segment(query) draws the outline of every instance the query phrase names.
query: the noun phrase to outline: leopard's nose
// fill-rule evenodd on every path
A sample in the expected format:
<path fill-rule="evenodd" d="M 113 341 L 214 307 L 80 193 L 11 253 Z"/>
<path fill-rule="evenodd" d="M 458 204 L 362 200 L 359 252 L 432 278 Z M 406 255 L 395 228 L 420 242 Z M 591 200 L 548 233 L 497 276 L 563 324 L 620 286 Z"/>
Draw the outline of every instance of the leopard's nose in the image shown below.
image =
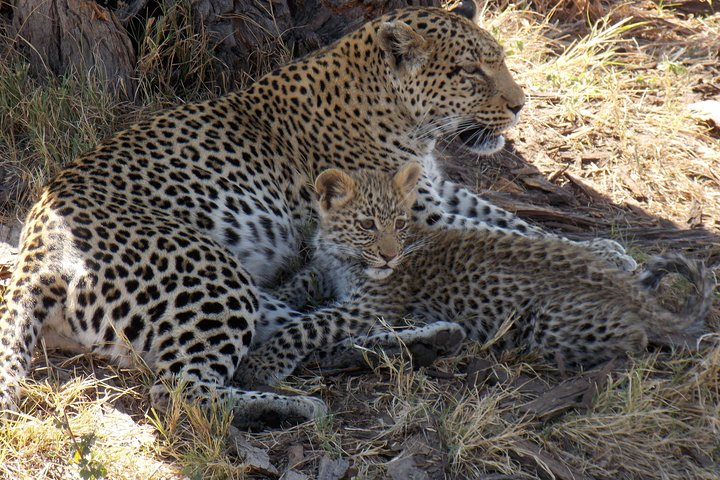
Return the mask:
<path fill-rule="evenodd" d="M 517 115 L 521 110 L 523 108 L 524 104 L 520 104 L 518 105 L 513 105 L 515 106 L 508 105 L 508 107 L 507 107 L 512 113 Z"/>
<path fill-rule="evenodd" d="M 511 111 L 513 114 L 517 115 L 521 111 L 525 104 L 525 97 L 526 96 L 522 95 L 518 98 L 509 98 L 509 96 L 504 96 L 501 98 L 505 101 L 507 109 Z"/>

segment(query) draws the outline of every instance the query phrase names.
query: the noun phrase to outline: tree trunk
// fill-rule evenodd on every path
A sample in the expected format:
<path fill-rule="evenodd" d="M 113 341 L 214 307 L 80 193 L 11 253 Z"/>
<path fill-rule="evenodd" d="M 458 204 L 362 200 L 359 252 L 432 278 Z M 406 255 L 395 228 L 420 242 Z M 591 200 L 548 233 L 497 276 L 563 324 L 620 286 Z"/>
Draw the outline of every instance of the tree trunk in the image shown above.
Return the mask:
<path fill-rule="evenodd" d="M 395 9 L 410 5 L 437 6 L 441 0 L 188 0 L 193 31 L 209 35 L 215 68 L 219 71 L 222 85 L 215 85 L 222 91 L 245 84 L 271 69 L 296 57 L 304 55 L 332 42 L 371 19 Z M 15 39 L 16 47 L 30 61 L 33 72 L 41 76 L 48 74 L 61 75 L 71 71 L 88 72 L 94 70 L 108 80 L 108 86 L 131 97 L 134 91 L 137 54 L 134 48 L 142 43 L 143 30 L 153 16 L 162 16 L 175 2 L 168 0 L 133 0 L 122 2 L 115 0 L 98 0 L 104 7 L 92 0 L 14 0 L 11 4 L 8 35 Z"/>
<path fill-rule="evenodd" d="M 134 50 L 125 30 L 113 13 L 98 6 L 94 1 L 82 0 L 15 0 L 12 4 L 12 22 L 8 30 L 9 36 L 15 40 L 17 49 L 26 55 L 35 74 L 41 77 L 48 74 L 60 75 L 73 72 L 96 74 L 107 81 L 110 90 L 131 94 L 134 90 L 133 74 L 136 60 Z"/>

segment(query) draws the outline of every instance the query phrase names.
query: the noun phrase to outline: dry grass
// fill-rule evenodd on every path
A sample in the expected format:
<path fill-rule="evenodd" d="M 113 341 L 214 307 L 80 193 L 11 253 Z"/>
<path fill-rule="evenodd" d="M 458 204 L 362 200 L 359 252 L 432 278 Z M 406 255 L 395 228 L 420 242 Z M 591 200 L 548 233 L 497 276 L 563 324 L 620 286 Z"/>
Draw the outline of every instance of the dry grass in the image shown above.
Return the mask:
<path fill-rule="evenodd" d="M 228 88 L 230 81 L 222 76 L 222 70 L 215 65 L 211 47 L 212 43 L 208 33 L 203 30 L 201 26 L 195 26 L 189 4 L 182 2 L 169 2 L 160 6 L 163 14 L 149 19 L 144 27 L 144 34 L 139 46 L 138 63 L 138 74 L 140 81 L 138 92 L 140 102 L 147 105 L 157 103 L 159 98 L 171 103 L 214 96 Z"/>
<path fill-rule="evenodd" d="M 664 353 L 629 359 L 625 369 L 611 372 L 593 400 L 542 418 L 527 412 L 523 405 L 563 379 L 563 374 L 532 358 L 508 352 L 495 359 L 497 375 L 478 376 L 473 370 L 474 360 L 489 355 L 479 345 L 468 345 L 458 357 L 440 362 L 431 370 L 412 371 L 405 359 L 384 359 L 372 373 L 307 375 L 289 380 L 286 390 L 323 396 L 335 414 L 315 424 L 247 435 L 252 443 L 270 452 L 270 461 L 280 470 L 291 467 L 315 478 L 322 458 L 347 458 L 355 478 L 404 478 L 395 471 L 400 458 L 413 454 L 414 465 L 435 478 L 539 478 L 550 478 L 551 459 L 595 479 L 717 479 L 720 472 L 720 347 L 700 354 Z M 509 64 L 530 97 L 522 122 L 511 134 L 513 159 L 535 166 L 556 189 L 569 192 L 574 200 L 563 207 L 608 220 L 604 232 L 643 247 L 633 250 L 641 260 L 646 250 L 673 247 L 668 241 L 649 246 L 631 227 L 660 219 L 673 220 L 676 230 L 701 211 L 699 226 L 716 237 L 720 210 L 720 143 L 716 127 L 693 120 L 686 109 L 688 103 L 720 94 L 720 17 L 690 18 L 661 7 L 621 6 L 614 9 L 599 2 L 572 2 L 534 2 L 534 11 L 507 4 L 486 11 L 481 23 L 498 37 L 509 51 Z M 0 429 L 0 478 L 245 478 L 259 475 L 257 469 L 237 456 L 228 441 L 230 415 L 220 407 L 209 415 L 176 399 L 167 413 L 158 416 L 147 406 L 148 375 L 143 372 L 118 370 L 92 357 L 40 356 L 27 387 L 26 416 Z M 179 86 L 171 81 L 174 68 L 200 76 L 211 73 L 201 38 L 178 26 L 154 25 L 143 54 L 142 106 L 121 105 L 95 88 L 92 79 L 67 79 L 45 86 L 33 82 L 18 62 L 0 62 L 0 168 L 20 186 L 3 207 L 7 216 L 20 215 L 38 187 L 62 165 L 131 118 L 174 101 L 211 95 L 198 84 Z M 482 162 L 477 188 L 497 188 L 529 199 L 551 187 L 535 188 L 519 170 L 507 172 L 500 157 Z M 589 27 L 583 16 L 570 17 L 582 10 L 594 23 Z M 582 190 L 571 178 L 579 179 L 593 191 Z M 181 46 L 171 50 L 177 37 Z"/>
<path fill-rule="evenodd" d="M 143 28 L 144 33 L 138 42 L 138 88 L 134 95 L 136 104 L 118 100 L 103 90 L 104 82 L 95 71 L 87 74 L 74 73 L 58 79 L 49 74 L 45 84 L 30 76 L 28 66 L 18 54 L 6 45 L 12 42 L 0 34 L 0 220 L 22 219 L 43 185 L 68 163 L 100 142 L 105 136 L 150 113 L 183 102 L 197 101 L 214 96 L 232 87 L 242 88 L 249 77 L 233 81 L 224 75 L 226 70 L 213 55 L 209 34 L 194 24 L 189 5 L 184 2 L 168 2 L 162 5 L 162 14 L 149 20 Z M 278 51 L 259 56 L 256 75 L 264 74 L 280 62 L 290 60 L 286 47 L 279 41 Z"/>
<path fill-rule="evenodd" d="M 29 68 L 14 56 L 8 53 L 0 64 L 0 218 L 22 217 L 43 184 L 59 171 L 62 166 L 93 146 L 114 129 L 116 101 L 101 89 L 92 78 L 73 77 L 52 81 L 50 85 L 43 85 L 29 76 Z"/>
<path fill-rule="evenodd" d="M 579 30 L 526 11 L 520 12 L 509 9 L 485 20 L 488 27 L 502 39 L 510 54 L 510 63 L 529 96 L 525 119 L 509 137 L 515 140 L 518 153 L 550 178 L 560 170 L 578 175 L 617 206 L 636 207 L 651 215 L 685 224 L 694 208 L 701 210 L 705 228 L 716 229 L 715 219 L 720 218 L 719 176 L 720 154 L 717 126 L 696 122 L 686 106 L 701 99 L 717 97 L 720 75 L 717 60 L 720 49 L 720 16 L 698 19 L 683 19 L 660 7 L 651 11 L 634 12 L 634 18 L 613 13 L 589 27 Z"/>

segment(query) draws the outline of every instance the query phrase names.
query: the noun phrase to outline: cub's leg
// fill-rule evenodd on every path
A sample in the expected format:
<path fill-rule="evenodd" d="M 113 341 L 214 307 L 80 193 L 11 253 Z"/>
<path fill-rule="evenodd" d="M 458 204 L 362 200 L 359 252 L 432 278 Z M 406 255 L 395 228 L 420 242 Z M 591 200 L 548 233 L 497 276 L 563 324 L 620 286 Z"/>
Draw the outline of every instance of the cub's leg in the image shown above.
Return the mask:
<path fill-rule="evenodd" d="M 381 318 L 392 324 L 400 323 L 405 313 L 404 306 L 392 297 L 376 296 L 368 292 L 359 298 L 353 298 L 340 304 L 311 312 L 289 320 L 256 349 L 252 350 L 241 364 L 234 378 L 243 385 L 272 385 L 285 378 L 295 370 L 298 365 L 317 352 L 324 359 L 322 365 L 328 367 L 341 367 L 367 364 L 362 353 L 354 347 L 356 342 L 369 347 L 387 348 L 387 353 L 394 354 L 406 349 L 417 358 L 418 364 L 426 364 L 440 356 L 450 355 L 456 352 L 465 336 L 462 326 L 445 322 L 439 322 L 423 327 L 391 332 L 386 331 Z"/>
<path fill-rule="evenodd" d="M 427 325 L 399 330 L 384 331 L 364 337 L 351 337 L 329 347 L 320 349 L 310 354 L 309 358 L 323 368 L 338 369 L 361 366 L 373 361 L 373 356 L 367 355 L 367 351 L 379 349 L 391 356 L 399 356 L 406 352 L 410 353 L 414 366 L 427 366 L 431 364 L 438 358 L 451 356 L 457 354 L 464 342 L 466 337 L 465 330 L 458 324 L 449 322 L 440 321 Z"/>
<path fill-rule="evenodd" d="M 311 264 L 303 268 L 299 271 L 288 281 L 269 292 L 274 298 L 281 301 L 290 308 L 300 309 L 316 301 L 326 299 L 333 299 L 336 295 L 336 287 L 332 281 L 331 275 L 327 275 L 322 269 Z"/>
<path fill-rule="evenodd" d="M 272 385 L 283 379 L 293 372 L 309 353 L 329 344 L 334 344 L 348 337 L 374 332 L 376 328 L 378 311 L 370 308 L 342 305 L 325 308 L 302 316 L 289 322 L 282 328 L 278 330 L 256 349 L 250 352 L 235 374 L 235 380 L 244 386 L 261 385 Z"/>
<path fill-rule="evenodd" d="M 251 350 L 257 349 L 268 341 L 272 337 L 274 333 L 284 328 L 294 321 L 302 316 L 302 314 L 283 301 L 266 292 L 261 290 L 259 294 L 259 306 L 255 332 L 251 346 Z M 305 306 L 304 302 L 299 306 Z"/>

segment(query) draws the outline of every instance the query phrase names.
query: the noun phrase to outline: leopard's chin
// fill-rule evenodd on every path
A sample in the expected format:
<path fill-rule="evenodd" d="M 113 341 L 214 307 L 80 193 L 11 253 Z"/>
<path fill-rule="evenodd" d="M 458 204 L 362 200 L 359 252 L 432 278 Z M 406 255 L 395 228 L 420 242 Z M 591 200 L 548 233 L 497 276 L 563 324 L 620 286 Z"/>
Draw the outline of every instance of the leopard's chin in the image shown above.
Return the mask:
<path fill-rule="evenodd" d="M 383 280 L 387 278 L 392 274 L 394 270 L 387 266 L 383 267 L 369 267 L 365 269 L 365 274 L 370 278 L 376 280 Z"/>
<path fill-rule="evenodd" d="M 477 154 L 488 155 L 497 152 L 503 148 L 505 144 L 505 140 L 504 136 L 493 132 L 484 127 L 478 126 L 466 129 L 459 133 L 458 137 L 465 148 Z"/>

